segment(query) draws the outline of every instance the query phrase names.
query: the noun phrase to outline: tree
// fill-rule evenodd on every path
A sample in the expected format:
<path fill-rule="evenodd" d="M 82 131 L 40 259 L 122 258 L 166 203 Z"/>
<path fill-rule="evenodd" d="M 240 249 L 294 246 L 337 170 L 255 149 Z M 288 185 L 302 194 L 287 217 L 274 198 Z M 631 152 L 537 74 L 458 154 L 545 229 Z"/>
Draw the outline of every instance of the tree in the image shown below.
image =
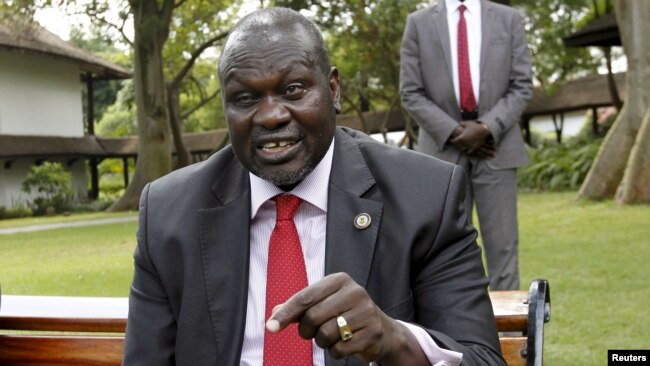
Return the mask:
<path fill-rule="evenodd" d="M 188 116 L 217 97 L 220 93 L 218 88 L 206 92 L 206 86 L 195 76 L 194 67 L 206 50 L 218 44 L 225 39 L 229 31 L 232 14 L 223 17 L 217 16 L 220 10 L 231 8 L 233 2 L 228 0 L 218 1 L 195 1 L 189 2 L 175 12 L 173 23 L 181 26 L 174 27 L 174 32 L 165 49 L 164 56 L 170 66 L 166 67 L 167 84 L 167 97 L 170 122 L 177 159 L 175 168 L 182 167 L 190 164 L 190 155 L 182 140 L 183 122 Z M 181 103 L 181 93 L 184 89 L 187 91 L 197 89 L 200 99 L 183 111 Z M 216 61 L 211 63 L 215 66 L 211 76 L 216 75 Z"/>
<path fill-rule="evenodd" d="M 570 34 L 577 29 L 580 23 L 593 11 L 589 0 L 575 0 L 571 1 L 553 0 L 512 0 L 512 6 L 522 10 L 525 17 L 525 27 L 532 56 L 533 74 L 538 84 L 545 89 L 551 89 L 565 81 L 578 76 L 583 76 L 588 73 L 595 73 L 599 64 L 598 60 L 594 58 L 586 48 L 568 48 L 563 45 L 562 38 Z"/>
<path fill-rule="evenodd" d="M 182 162 L 187 162 L 187 153 L 181 140 L 179 90 L 181 83 L 191 69 L 202 52 L 225 36 L 222 32 L 197 45 L 178 73 L 173 76 L 170 83 L 166 82 L 164 67 L 167 61 L 164 56 L 164 51 L 171 34 L 174 39 L 188 23 L 183 21 L 191 18 L 190 24 L 196 27 L 194 34 L 210 33 L 210 23 L 198 22 L 193 18 L 183 17 L 183 12 L 179 10 L 181 6 L 187 9 L 194 9 L 206 5 L 201 13 L 207 15 L 203 19 L 218 19 L 220 15 L 217 8 L 228 2 L 200 0 L 129 0 L 127 4 L 120 5 L 120 24 L 111 23 L 106 16 L 109 6 L 108 2 L 92 1 L 86 4 L 86 13 L 99 23 L 118 31 L 132 47 L 134 68 L 134 87 L 137 110 L 138 134 L 139 138 L 138 157 L 133 178 L 122 197 L 108 209 L 112 211 L 137 208 L 139 197 L 145 184 L 171 171 L 172 167 L 172 141 L 175 141 Z M 129 40 L 124 31 L 125 25 L 130 18 L 133 22 L 134 40 Z M 186 52 L 180 51 L 178 55 L 182 57 Z M 172 113 L 176 118 L 172 119 Z"/>
<path fill-rule="evenodd" d="M 122 197 L 108 209 L 113 211 L 137 208 L 140 194 L 145 184 L 171 171 L 172 164 L 171 149 L 171 136 L 163 71 L 162 51 L 169 34 L 171 18 L 175 7 L 184 1 L 180 0 L 178 4 L 171 0 L 158 1 L 154 0 L 129 0 L 130 10 L 133 16 L 134 34 L 133 46 L 134 64 L 134 86 L 137 109 L 138 133 L 139 138 L 138 157 L 133 178 Z"/>
<path fill-rule="evenodd" d="M 616 202 L 621 204 L 650 202 L 650 95 L 647 90 L 650 83 L 650 44 L 645 39 L 650 32 L 650 1 L 616 0 L 614 4 L 619 31 L 628 63 L 628 69 L 626 77 L 626 101 L 616 120 L 606 136 L 595 161 L 579 192 L 579 197 L 589 199 L 615 198 Z"/>

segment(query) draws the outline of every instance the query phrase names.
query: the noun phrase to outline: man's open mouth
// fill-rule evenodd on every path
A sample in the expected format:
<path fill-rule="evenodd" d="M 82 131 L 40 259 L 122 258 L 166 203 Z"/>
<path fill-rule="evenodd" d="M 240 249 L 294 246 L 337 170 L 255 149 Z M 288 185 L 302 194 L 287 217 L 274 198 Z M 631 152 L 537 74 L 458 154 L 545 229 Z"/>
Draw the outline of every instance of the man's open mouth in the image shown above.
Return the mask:
<path fill-rule="evenodd" d="M 293 145 L 297 142 L 293 141 L 278 141 L 276 142 L 269 142 L 265 143 L 262 145 L 262 149 L 267 152 L 274 153 L 279 152 Z"/>

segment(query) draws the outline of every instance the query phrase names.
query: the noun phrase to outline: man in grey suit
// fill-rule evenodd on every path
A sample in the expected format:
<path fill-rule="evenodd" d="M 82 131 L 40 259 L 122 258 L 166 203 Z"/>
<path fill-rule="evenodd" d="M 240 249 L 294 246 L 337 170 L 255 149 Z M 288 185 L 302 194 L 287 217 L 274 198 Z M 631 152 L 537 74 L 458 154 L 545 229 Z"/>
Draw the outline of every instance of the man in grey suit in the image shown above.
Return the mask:
<path fill-rule="evenodd" d="M 441 0 L 437 3 L 409 15 L 402 40 L 400 87 L 402 105 L 419 126 L 417 150 L 464 167 L 469 178 L 466 199 L 466 209 L 471 212 L 475 202 L 483 242 L 486 253 L 490 287 L 494 290 L 510 290 L 519 289 L 516 167 L 523 165 L 528 161 L 518 121 L 532 93 L 530 57 L 521 17 L 515 9 L 483 0 Z"/>
<path fill-rule="evenodd" d="M 149 184 L 141 195 L 139 228 L 125 345 L 124 365 L 171 365 L 360 366 L 376 361 L 382 365 L 504 365 L 475 231 L 470 225 L 463 204 L 465 174 L 461 168 L 427 156 L 381 144 L 356 131 L 335 127 L 341 89 L 337 69 L 330 66 L 322 37 L 316 27 L 304 17 L 289 9 L 265 9 L 246 16 L 233 29 L 222 51 L 218 70 L 232 144 L 205 161 L 179 170 Z M 283 300 L 268 302 L 279 286 L 270 286 L 277 263 L 287 259 L 274 256 L 276 245 L 298 245 L 298 261 L 282 268 L 280 290 L 300 282 L 298 267 L 305 268 L 308 284 Z M 280 206 L 288 198 L 299 204 L 292 220 Z M 269 341 L 283 336 L 279 345 Z M 290 257 L 288 250 L 279 257 Z"/>

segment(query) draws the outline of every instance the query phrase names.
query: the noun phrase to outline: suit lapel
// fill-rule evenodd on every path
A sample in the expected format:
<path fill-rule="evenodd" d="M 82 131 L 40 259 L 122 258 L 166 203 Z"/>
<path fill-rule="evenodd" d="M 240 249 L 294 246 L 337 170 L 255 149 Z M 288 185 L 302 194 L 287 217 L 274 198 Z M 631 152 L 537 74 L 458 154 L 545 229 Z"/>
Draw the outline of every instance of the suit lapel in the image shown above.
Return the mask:
<path fill-rule="evenodd" d="M 249 256 L 250 187 L 246 170 L 232 157 L 231 163 L 223 172 L 222 177 L 229 177 L 228 182 L 220 179 L 211 188 L 223 206 L 199 210 L 199 233 L 201 248 L 203 270 L 207 292 L 207 298 L 211 321 L 216 341 L 217 358 L 220 364 L 238 366 L 244 334 L 247 303 Z M 234 314 L 231 316 L 223 316 L 223 314 Z"/>
<path fill-rule="evenodd" d="M 480 71 L 481 75 L 485 69 L 485 65 L 487 54 L 489 51 L 490 39 L 492 27 L 489 25 L 493 23 L 488 19 L 493 19 L 492 14 L 493 9 L 489 1 L 481 1 L 481 48 L 480 65 L 479 63 Z M 480 83 L 480 87 L 484 84 Z M 480 80 L 483 80 L 482 76 Z"/>
<path fill-rule="evenodd" d="M 359 284 L 365 288 L 373 259 L 374 250 L 380 225 L 383 205 L 379 202 L 362 198 L 362 195 L 374 186 L 375 182 L 365 162 L 357 142 L 339 129 L 337 133 L 328 195 L 328 216 L 327 225 L 325 271 L 326 275 L 339 272 L 346 272 Z M 361 213 L 367 213 L 371 218 L 371 223 L 366 229 L 359 229 L 354 226 L 355 217 Z M 326 352 L 326 366 L 346 365 L 346 360 L 335 361 Z"/>
<path fill-rule="evenodd" d="M 451 51 L 449 29 L 446 6 L 444 0 L 440 0 L 439 3 L 432 8 L 433 13 L 432 15 L 435 28 L 435 33 L 434 37 L 437 36 L 442 46 L 444 60 L 448 70 L 449 75 L 452 75 L 452 70 L 453 70 L 451 58 Z"/>

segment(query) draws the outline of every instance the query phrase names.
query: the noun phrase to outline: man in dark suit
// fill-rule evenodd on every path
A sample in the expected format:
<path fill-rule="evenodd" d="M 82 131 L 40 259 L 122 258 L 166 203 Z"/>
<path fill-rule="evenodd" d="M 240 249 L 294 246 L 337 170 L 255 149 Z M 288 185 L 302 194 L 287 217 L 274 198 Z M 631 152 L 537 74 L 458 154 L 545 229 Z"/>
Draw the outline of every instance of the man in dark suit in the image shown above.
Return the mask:
<path fill-rule="evenodd" d="M 463 169 L 420 154 L 383 145 L 356 131 L 335 127 L 340 88 L 338 70 L 330 66 L 322 37 L 316 27 L 304 17 L 289 9 L 267 9 L 250 14 L 238 23 L 223 48 L 218 69 L 232 144 L 203 162 L 174 172 L 148 185 L 143 191 L 123 365 L 263 365 L 267 366 L 308 365 L 362 365 L 375 361 L 383 365 L 503 365 L 476 234 L 463 208 L 464 178 Z"/>
<path fill-rule="evenodd" d="M 515 9 L 485 0 L 441 0 L 436 4 L 409 14 L 404 33 L 401 52 L 400 90 L 403 106 L 419 126 L 417 150 L 464 167 L 469 178 L 465 209 L 470 213 L 475 202 L 486 256 L 491 290 L 519 290 L 516 167 L 524 165 L 528 161 L 518 122 L 532 93 L 531 63 L 521 17 Z"/>

